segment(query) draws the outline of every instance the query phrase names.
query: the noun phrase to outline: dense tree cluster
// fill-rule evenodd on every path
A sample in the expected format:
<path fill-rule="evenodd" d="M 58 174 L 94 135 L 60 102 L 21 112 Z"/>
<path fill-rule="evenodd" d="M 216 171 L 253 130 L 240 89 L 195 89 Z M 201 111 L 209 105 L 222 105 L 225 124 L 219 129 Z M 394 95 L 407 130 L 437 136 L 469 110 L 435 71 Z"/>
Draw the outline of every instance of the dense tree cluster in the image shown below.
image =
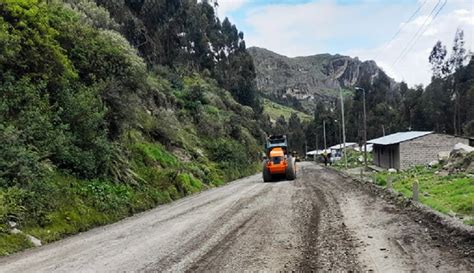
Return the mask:
<path fill-rule="evenodd" d="M 119 1 L 97 0 L 97 3 L 109 10 L 112 16 L 120 25 L 121 31 L 134 47 L 136 47 L 149 65 L 165 65 L 173 68 L 200 71 L 205 71 L 218 81 L 219 85 L 232 93 L 235 99 L 242 104 L 254 107 L 259 107 L 255 95 L 255 70 L 251 56 L 247 52 L 243 34 L 226 18 L 221 22 L 215 14 L 214 7 L 207 1 L 185 0 L 178 1 L 172 0 L 131 0 Z M 84 0 L 67 0 L 75 4 Z"/>
<path fill-rule="evenodd" d="M 388 77 L 382 72 L 374 78 L 364 77 L 355 85 L 365 89 L 367 116 L 367 135 L 368 139 L 400 131 L 419 130 L 426 130 L 457 135 L 474 136 L 474 59 L 466 53 L 462 29 L 458 30 L 455 35 L 453 46 L 449 56 L 446 48 L 439 40 L 434 46 L 428 60 L 432 65 L 433 76 L 430 84 L 424 88 L 422 85 L 410 88 L 403 82 L 396 86 L 392 86 Z M 305 128 L 307 141 L 311 147 L 323 147 L 323 120 L 326 124 L 327 146 L 341 142 L 341 122 L 340 100 L 336 100 L 326 103 L 318 103 L 314 113 L 314 121 Z M 347 140 L 361 143 L 364 137 L 363 124 L 363 92 L 354 90 L 352 94 L 344 98 L 346 132 Z"/>

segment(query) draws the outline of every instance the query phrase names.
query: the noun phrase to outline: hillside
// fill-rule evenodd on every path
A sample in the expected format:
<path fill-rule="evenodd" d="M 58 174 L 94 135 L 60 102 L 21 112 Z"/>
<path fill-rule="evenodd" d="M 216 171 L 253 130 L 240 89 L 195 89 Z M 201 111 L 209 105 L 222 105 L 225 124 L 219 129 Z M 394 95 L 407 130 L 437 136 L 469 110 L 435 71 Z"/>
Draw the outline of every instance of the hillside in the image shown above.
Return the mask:
<path fill-rule="evenodd" d="M 294 113 L 295 113 L 302 122 L 307 122 L 312 120 L 311 116 L 303 112 L 296 110 L 292 108 L 275 102 L 268 99 L 264 99 L 263 103 L 264 109 L 264 113 L 268 114 L 273 122 L 275 122 L 279 117 L 284 116 L 285 120 L 289 120 L 293 112 Z"/>
<path fill-rule="evenodd" d="M 303 106 L 306 109 L 311 112 L 318 101 L 330 101 L 338 96 L 338 87 L 348 90 L 364 81 L 372 81 L 384 73 L 376 64 L 374 61 L 361 61 L 357 58 L 339 55 L 321 54 L 303 57 L 290 58 L 273 52 L 266 49 L 255 47 L 250 47 L 249 52 L 253 58 L 257 73 L 257 86 L 259 90 L 268 96 L 272 96 L 277 99 L 292 97 L 297 99 Z M 391 89 L 396 90 L 398 85 L 390 78 Z"/>
<path fill-rule="evenodd" d="M 257 111 L 262 108 L 255 99 L 253 64 L 246 50 L 243 35 L 227 20 L 220 22 L 209 4 L 192 1 L 176 2 L 172 1 L 130 2 L 75 0 L 56 1 L 13 0 L 0 2 L 0 150 L 0 256 L 33 246 L 26 235 L 32 235 L 45 243 L 119 219 L 255 172 L 257 168 L 266 124 Z M 11 233 L 14 228 L 24 233 Z"/>

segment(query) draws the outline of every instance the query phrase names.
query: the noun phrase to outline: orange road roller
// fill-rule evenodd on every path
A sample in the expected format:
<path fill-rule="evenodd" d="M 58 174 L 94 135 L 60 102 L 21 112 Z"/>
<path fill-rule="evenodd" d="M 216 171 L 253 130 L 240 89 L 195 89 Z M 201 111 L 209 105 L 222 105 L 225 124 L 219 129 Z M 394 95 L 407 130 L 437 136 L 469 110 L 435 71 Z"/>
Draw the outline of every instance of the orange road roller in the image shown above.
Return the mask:
<path fill-rule="evenodd" d="M 266 153 L 266 157 L 263 163 L 263 178 L 264 182 L 268 182 L 273 181 L 275 177 L 280 176 L 280 177 L 284 176 L 288 180 L 294 180 L 296 177 L 296 167 L 295 158 L 291 156 L 288 152 L 288 143 L 286 135 L 272 135 L 267 138 L 265 146 Z"/>

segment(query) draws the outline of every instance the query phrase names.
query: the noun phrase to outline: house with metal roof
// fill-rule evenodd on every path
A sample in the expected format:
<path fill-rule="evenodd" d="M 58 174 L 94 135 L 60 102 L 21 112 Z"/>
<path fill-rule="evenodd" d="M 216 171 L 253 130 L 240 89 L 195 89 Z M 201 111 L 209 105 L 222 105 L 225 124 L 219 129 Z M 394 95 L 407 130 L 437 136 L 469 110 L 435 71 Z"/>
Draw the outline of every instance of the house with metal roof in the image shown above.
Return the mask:
<path fill-rule="evenodd" d="M 385 168 L 392 168 L 400 170 L 406 169 L 418 165 L 425 165 L 437 159 L 440 152 L 450 152 L 456 143 L 461 143 L 469 145 L 469 140 L 468 138 L 436 133 L 428 131 L 411 131 L 407 132 L 399 132 L 367 141 L 373 145 L 373 156 L 375 165 Z"/>
<path fill-rule="evenodd" d="M 361 147 L 355 147 L 354 150 L 360 152 L 364 152 L 365 148 L 363 144 Z M 371 153 L 373 149 L 373 144 L 367 144 L 367 153 Z"/>
<path fill-rule="evenodd" d="M 331 152 L 331 150 L 329 149 L 324 150 L 324 149 L 322 150 L 317 150 L 309 151 L 305 154 L 308 156 L 312 156 L 317 155 L 327 154 Z"/>
<path fill-rule="evenodd" d="M 339 143 L 341 144 L 337 144 L 330 147 L 329 148 L 331 151 L 332 156 L 333 160 L 338 160 L 342 157 L 344 148 L 344 143 Z M 349 150 L 352 149 L 356 148 L 358 145 L 357 143 L 353 142 L 346 142 L 345 145 L 345 149 Z"/>

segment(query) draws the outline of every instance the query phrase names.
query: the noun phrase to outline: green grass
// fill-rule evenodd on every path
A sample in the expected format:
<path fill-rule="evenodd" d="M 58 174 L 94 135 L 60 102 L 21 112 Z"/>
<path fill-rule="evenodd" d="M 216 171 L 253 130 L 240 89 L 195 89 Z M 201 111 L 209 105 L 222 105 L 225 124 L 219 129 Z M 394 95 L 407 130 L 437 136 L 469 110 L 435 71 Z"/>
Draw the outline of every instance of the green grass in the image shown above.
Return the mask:
<path fill-rule="evenodd" d="M 0 256 L 3 256 L 28 248 L 33 246 L 24 234 L 0 234 Z"/>
<path fill-rule="evenodd" d="M 376 183 L 382 186 L 386 186 L 386 182 L 389 175 L 393 176 L 393 189 L 407 197 L 412 197 L 413 182 L 418 181 L 419 185 L 419 198 L 420 202 L 436 210 L 446 214 L 454 214 L 466 218 L 473 217 L 474 195 L 474 177 L 469 177 L 465 174 L 456 174 L 445 176 L 439 176 L 435 173 L 436 169 L 432 169 L 425 167 L 417 167 L 406 171 L 393 174 L 386 172 L 377 173 L 375 176 Z M 474 224 L 472 220 L 464 221 L 468 224 Z"/>
<path fill-rule="evenodd" d="M 302 122 L 303 121 L 311 121 L 313 117 L 309 115 L 300 111 L 294 109 L 274 102 L 267 99 L 264 99 L 264 103 L 263 104 L 264 108 L 264 112 L 268 114 L 269 115 L 271 119 L 275 120 L 282 116 L 284 117 L 287 122 L 292 113 L 296 113 Z"/>
<path fill-rule="evenodd" d="M 359 152 L 351 149 L 347 149 L 347 167 L 349 168 L 353 168 L 360 167 L 364 166 L 364 160 L 360 161 L 359 158 L 363 158 L 363 152 Z M 333 166 L 338 169 L 342 169 L 345 168 L 345 163 L 346 161 L 344 155 L 342 158 L 334 163 Z M 372 153 L 367 153 L 367 161 L 372 163 L 373 157 Z"/>
<path fill-rule="evenodd" d="M 143 156 L 145 160 L 152 160 L 157 162 L 163 167 L 174 167 L 178 166 L 178 161 L 176 157 L 170 153 L 166 151 L 162 144 L 156 143 L 150 143 L 145 142 L 134 145 Z"/>

